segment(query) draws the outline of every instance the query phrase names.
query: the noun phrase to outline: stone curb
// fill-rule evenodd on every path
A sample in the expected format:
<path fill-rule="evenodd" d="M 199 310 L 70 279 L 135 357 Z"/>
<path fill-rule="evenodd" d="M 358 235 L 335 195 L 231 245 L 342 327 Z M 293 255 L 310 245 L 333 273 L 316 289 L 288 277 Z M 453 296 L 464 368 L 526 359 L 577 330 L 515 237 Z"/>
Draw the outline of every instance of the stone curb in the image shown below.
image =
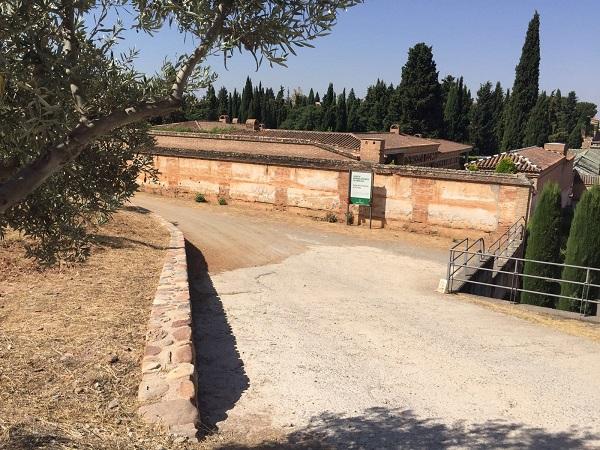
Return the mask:
<path fill-rule="evenodd" d="M 192 338 L 192 323 L 184 237 L 182 232 L 175 226 L 152 212 L 153 217 L 170 232 L 170 241 L 152 307 L 146 335 L 146 342 L 142 365 L 142 379 L 138 392 L 138 399 L 141 405 L 138 409 L 139 414 L 145 422 L 159 424 L 167 428 L 171 434 L 194 438 L 197 432 L 198 413 L 196 405 L 196 383 L 194 365 L 194 352 Z"/>

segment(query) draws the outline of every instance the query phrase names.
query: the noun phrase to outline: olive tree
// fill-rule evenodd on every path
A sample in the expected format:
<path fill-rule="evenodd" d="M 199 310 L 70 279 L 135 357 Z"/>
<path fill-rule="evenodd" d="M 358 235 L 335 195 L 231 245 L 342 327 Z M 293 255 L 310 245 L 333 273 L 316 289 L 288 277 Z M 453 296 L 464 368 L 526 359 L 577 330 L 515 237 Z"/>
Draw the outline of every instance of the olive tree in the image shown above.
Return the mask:
<path fill-rule="evenodd" d="M 138 152 L 153 142 L 147 134 L 147 119 L 172 113 L 182 108 L 187 94 L 214 81 L 215 74 L 203 64 L 208 56 L 222 55 L 225 62 L 236 52 L 251 52 L 258 66 L 264 61 L 282 66 L 297 47 L 311 47 L 313 40 L 328 33 L 334 25 L 341 9 L 355 6 L 360 0 L 40 0 L 3 0 L 0 4 L 0 237 L 9 227 L 33 238 L 32 252 L 47 262 L 60 258 L 82 258 L 85 254 L 88 228 L 104 219 L 136 191 L 136 180 L 141 172 L 153 177 L 151 161 Z M 166 25 L 176 27 L 183 35 L 192 36 L 198 44 L 193 52 L 167 64 L 151 78 L 137 72 L 134 67 L 135 52 L 120 53 L 116 46 L 130 26 L 141 33 L 153 34 Z M 117 18 L 128 16 L 133 23 L 126 26 Z"/>

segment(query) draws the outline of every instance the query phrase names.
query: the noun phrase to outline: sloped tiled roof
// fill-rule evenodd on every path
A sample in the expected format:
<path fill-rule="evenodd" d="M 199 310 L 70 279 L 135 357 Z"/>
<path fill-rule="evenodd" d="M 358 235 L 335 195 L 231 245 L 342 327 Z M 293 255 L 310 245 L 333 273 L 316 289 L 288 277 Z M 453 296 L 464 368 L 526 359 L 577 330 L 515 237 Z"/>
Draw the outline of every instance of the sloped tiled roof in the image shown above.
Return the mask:
<path fill-rule="evenodd" d="M 352 133 L 332 132 L 309 131 L 274 129 L 264 129 L 256 132 L 252 131 L 248 133 L 257 133 L 261 136 L 267 137 L 297 139 L 309 140 L 318 143 L 335 147 L 339 147 L 351 150 L 360 150 L 360 140 L 355 137 Z"/>
<path fill-rule="evenodd" d="M 437 150 L 441 153 L 467 152 L 473 149 L 472 145 L 460 143 L 443 139 L 434 138 L 436 139 L 430 139 L 440 144 Z"/>
<path fill-rule="evenodd" d="M 389 132 L 378 133 L 374 132 L 372 133 L 355 133 L 354 135 L 359 139 L 381 139 L 385 141 L 385 149 L 388 150 L 399 149 L 409 147 L 427 146 L 436 145 L 438 143 L 427 139 L 415 136 L 408 135 L 400 133 L 400 134 Z"/>
<path fill-rule="evenodd" d="M 575 155 L 574 164 L 575 169 L 582 174 L 596 176 L 600 175 L 600 149 L 592 148 L 593 149 L 574 150 Z"/>
<path fill-rule="evenodd" d="M 507 158 L 514 162 L 519 172 L 532 173 L 539 173 L 554 165 L 566 157 L 565 156 L 553 151 L 546 150 L 541 147 L 529 147 L 499 154 L 484 158 L 478 159 L 475 163 L 480 170 L 494 170 L 496 166 L 502 159 Z"/>

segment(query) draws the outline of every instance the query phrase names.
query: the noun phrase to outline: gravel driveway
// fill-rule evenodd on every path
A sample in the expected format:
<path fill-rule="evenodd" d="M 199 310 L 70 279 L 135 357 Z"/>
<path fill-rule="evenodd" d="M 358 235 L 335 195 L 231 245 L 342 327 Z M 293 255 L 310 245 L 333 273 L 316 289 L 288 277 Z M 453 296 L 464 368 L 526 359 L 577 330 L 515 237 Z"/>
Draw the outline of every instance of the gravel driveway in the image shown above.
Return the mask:
<path fill-rule="evenodd" d="M 348 230 L 342 226 L 292 219 L 275 220 L 260 212 L 245 213 L 229 207 L 197 206 L 186 201 L 138 195 L 134 202 L 178 223 L 196 250 L 193 267 L 200 406 L 205 424 L 220 431 L 203 445 L 220 448 L 542 448 L 600 448 L 600 344 L 434 292 L 444 274 L 447 253 L 440 239 L 364 230 Z"/>

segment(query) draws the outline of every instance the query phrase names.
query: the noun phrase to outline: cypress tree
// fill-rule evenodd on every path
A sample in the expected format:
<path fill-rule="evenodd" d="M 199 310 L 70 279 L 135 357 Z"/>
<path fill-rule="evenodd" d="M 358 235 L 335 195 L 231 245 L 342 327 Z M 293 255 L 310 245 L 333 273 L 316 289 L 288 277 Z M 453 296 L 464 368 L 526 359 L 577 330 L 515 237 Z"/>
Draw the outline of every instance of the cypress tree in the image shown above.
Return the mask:
<path fill-rule="evenodd" d="M 228 110 L 228 93 L 226 88 L 225 87 L 221 87 L 218 93 L 217 97 L 217 101 L 218 105 L 217 107 L 218 115 L 227 114 Z"/>
<path fill-rule="evenodd" d="M 282 123 L 286 120 L 287 116 L 287 111 L 285 99 L 285 94 L 284 87 L 280 85 L 280 90 L 279 90 L 275 100 L 276 104 L 276 113 L 275 111 L 276 119 L 276 128 L 280 128 Z"/>
<path fill-rule="evenodd" d="M 407 62 L 403 68 L 401 81 L 399 86 L 400 108 L 401 112 L 400 121 L 400 126 L 403 131 L 412 134 L 420 133 L 430 136 L 440 136 L 443 127 L 442 104 L 442 93 L 435 62 L 433 58 L 432 48 L 423 43 L 419 43 L 409 50 Z"/>
<path fill-rule="evenodd" d="M 239 119 L 240 123 L 244 123 L 249 117 L 250 112 L 251 114 L 250 105 L 252 101 L 253 93 L 253 88 L 252 83 L 249 76 L 247 77 L 245 86 L 242 91 L 240 108 L 239 109 Z"/>
<path fill-rule="evenodd" d="M 580 126 L 576 125 L 573 129 L 569 135 L 567 142 L 568 148 L 573 149 L 580 149 L 582 145 L 583 141 L 582 133 L 582 129 Z"/>
<path fill-rule="evenodd" d="M 497 132 L 497 126 L 498 114 L 497 93 L 492 91 L 492 83 L 488 82 L 482 85 L 477 93 L 477 100 L 473 107 L 470 128 L 470 138 L 475 150 L 481 155 L 492 155 L 496 153 L 498 149 Z"/>
<path fill-rule="evenodd" d="M 551 134 L 549 139 L 553 142 L 558 142 L 566 140 L 566 130 L 561 130 L 561 124 L 565 121 L 561 121 L 562 111 L 562 98 L 560 89 L 556 89 L 558 90 L 552 92 L 549 99 L 549 117 L 551 130 Z M 563 138 L 559 138 L 560 135 Z"/>
<path fill-rule="evenodd" d="M 311 88 L 309 92 L 309 93 L 307 101 L 308 105 L 313 105 L 314 107 L 315 99 L 314 92 L 312 88 Z"/>
<path fill-rule="evenodd" d="M 232 95 L 232 108 L 231 106 L 232 112 L 232 118 L 237 117 L 239 120 L 239 113 L 241 101 L 240 95 L 235 88 Z"/>
<path fill-rule="evenodd" d="M 366 96 L 361 104 L 360 113 L 360 120 L 364 125 L 367 131 L 384 131 L 386 124 L 390 116 L 388 111 L 389 107 L 389 98 L 391 90 L 386 85 L 384 81 L 378 79 L 375 84 L 368 87 Z"/>
<path fill-rule="evenodd" d="M 500 150 L 501 149 L 507 118 L 508 105 L 510 102 L 510 89 L 507 89 L 506 96 L 502 98 L 499 103 L 499 111 L 497 137 Z"/>
<path fill-rule="evenodd" d="M 227 103 L 228 107 L 227 109 L 227 113 L 230 119 L 231 119 L 234 117 L 233 112 L 233 96 L 231 92 L 228 95 L 228 99 Z"/>
<path fill-rule="evenodd" d="M 218 102 L 213 85 L 209 85 L 207 89 L 206 98 L 207 111 L 206 115 L 206 119 L 210 121 L 215 121 L 218 117 Z"/>
<path fill-rule="evenodd" d="M 531 113 L 526 127 L 523 144 L 525 147 L 532 146 L 542 146 L 549 141 L 550 131 L 549 108 L 549 99 L 546 94 L 546 92 L 542 92 L 539 97 Z"/>
<path fill-rule="evenodd" d="M 451 89 L 455 84 L 456 86 L 456 78 L 451 75 L 447 75 L 444 79 L 442 79 L 441 83 L 442 103 L 444 111 L 447 103 L 449 93 Z"/>
<path fill-rule="evenodd" d="M 502 148 L 506 150 L 516 149 L 522 146 L 525 130 L 530 113 L 538 99 L 539 79 L 540 49 L 539 27 L 540 23 L 539 15 L 536 11 L 529 25 L 520 60 L 516 68 L 514 85 L 510 102 L 508 106 Z"/>
<path fill-rule="evenodd" d="M 563 103 L 563 112 L 565 124 L 564 129 L 570 134 L 577 125 L 578 119 L 577 106 L 578 100 L 575 92 L 571 91 L 566 98 Z"/>
<path fill-rule="evenodd" d="M 445 136 L 451 140 L 458 140 L 460 123 L 463 113 L 462 109 L 463 103 L 462 94 L 463 96 L 462 80 L 462 76 L 457 83 L 455 83 L 451 86 L 447 95 L 444 111 L 444 120 Z"/>
<path fill-rule="evenodd" d="M 323 114 L 321 126 L 321 130 L 328 131 L 334 131 L 336 128 L 336 96 L 334 90 L 333 84 L 330 82 L 327 91 L 323 98 L 322 105 L 323 110 Z"/>
<path fill-rule="evenodd" d="M 335 131 L 342 132 L 347 130 L 347 112 L 346 97 L 346 93 L 345 88 L 342 93 L 338 96 L 336 108 L 336 120 Z"/>
<path fill-rule="evenodd" d="M 315 101 L 316 103 L 320 103 L 321 101 L 319 95 L 319 94 L 317 91 L 315 94 Z"/>
<path fill-rule="evenodd" d="M 361 131 L 360 114 L 360 101 L 356 97 L 353 89 L 351 89 L 348 95 L 347 100 L 347 108 L 348 112 L 347 121 L 347 130 L 353 132 Z"/>
<path fill-rule="evenodd" d="M 585 192 L 576 207 L 567 242 L 565 258 L 565 264 L 587 267 L 600 268 L 600 185 L 594 185 L 590 190 Z M 565 266 L 562 273 L 562 279 L 582 283 L 586 281 L 586 271 Z M 563 282 L 561 286 L 561 295 L 571 297 L 582 298 L 584 286 Z M 557 307 L 562 310 L 579 311 L 581 306 L 580 302 L 566 299 L 559 299 Z M 600 285 L 600 278 L 598 272 L 590 271 L 589 283 Z M 588 298 L 597 299 L 600 295 L 599 289 L 590 287 Z M 584 312 L 593 314 L 596 308 L 591 305 Z"/>
<path fill-rule="evenodd" d="M 530 223 L 526 249 L 525 259 L 530 260 L 559 263 L 560 257 L 561 201 L 561 192 L 558 184 L 553 182 L 545 185 L 538 200 Z M 561 271 L 559 266 L 548 265 L 527 261 L 524 267 L 524 275 L 530 275 L 556 279 L 560 278 Z M 523 289 L 557 295 L 560 291 L 560 286 L 558 282 L 552 282 L 537 278 L 531 278 L 523 276 Z M 557 298 L 550 295 L 538 294 L 523 292 L 521 296 L 521 303 L 554 308 Z"/>

